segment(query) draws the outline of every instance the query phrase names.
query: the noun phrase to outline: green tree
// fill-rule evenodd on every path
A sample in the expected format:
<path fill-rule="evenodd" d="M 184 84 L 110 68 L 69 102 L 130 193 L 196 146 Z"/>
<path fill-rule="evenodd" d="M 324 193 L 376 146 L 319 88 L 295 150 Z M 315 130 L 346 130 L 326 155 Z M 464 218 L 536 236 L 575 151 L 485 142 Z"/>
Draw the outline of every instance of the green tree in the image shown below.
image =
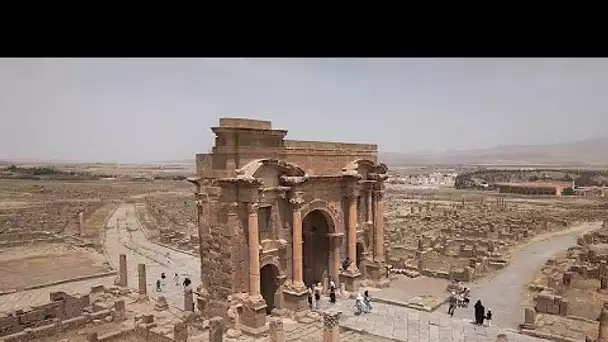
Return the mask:
<path fill-rule="evenodd" d="M 567 187 L 563 189 L 562 194 L 562 195 L 566 196 L 570 196 L 574 194 L 574 189 L 571 187 Z"/>

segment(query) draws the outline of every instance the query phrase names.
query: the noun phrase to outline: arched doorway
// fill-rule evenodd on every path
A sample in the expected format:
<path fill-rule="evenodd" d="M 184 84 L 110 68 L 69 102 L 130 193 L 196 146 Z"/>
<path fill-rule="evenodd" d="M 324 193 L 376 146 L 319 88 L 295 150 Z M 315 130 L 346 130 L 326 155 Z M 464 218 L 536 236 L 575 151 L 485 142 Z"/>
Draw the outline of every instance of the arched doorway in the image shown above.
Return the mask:
<path fill-rule="evenodd" d="M 274 308 L 275 295 L 279 287 L 278 279 L 279 271 L 275 265 L 271 264 L 267 264 L 260 269 L 260 284 L 261 292 L 262 296 L 265 301 L 267 306 L 266 310 L 269 315 Z"/>
<path fill-rule="evenodd" d="M 303 270 L 304 282 L 306 286 L 310 286 L 314 283 L 323 283 L 330 273 L 330 241 L 327 235 L 330 231 L 330 220 L 325 212 L 318 210 L 314 210 L 307 214 L 303 220 Z"/>

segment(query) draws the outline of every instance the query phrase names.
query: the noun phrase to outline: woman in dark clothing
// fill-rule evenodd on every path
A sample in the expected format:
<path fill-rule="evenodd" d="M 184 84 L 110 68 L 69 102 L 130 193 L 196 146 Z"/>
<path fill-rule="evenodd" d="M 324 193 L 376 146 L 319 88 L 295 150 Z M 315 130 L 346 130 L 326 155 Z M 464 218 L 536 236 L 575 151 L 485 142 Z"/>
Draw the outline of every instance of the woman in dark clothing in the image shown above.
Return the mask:
<path fill-rule="evenodd" d="M 330 298 L 330 302 L 332 303 L 336 303 L 336 296 L 335 289 L 333 286 L 330 290 L 329 296 Z"/>
<path fill-rule="evenodd" d="M 478 325 L 482 325 L 484 320 L 485 312 L 485 308 L 482 304 L 480 300 L 478 300 L 474 306 L 475 314 L 475 323 Z"/>

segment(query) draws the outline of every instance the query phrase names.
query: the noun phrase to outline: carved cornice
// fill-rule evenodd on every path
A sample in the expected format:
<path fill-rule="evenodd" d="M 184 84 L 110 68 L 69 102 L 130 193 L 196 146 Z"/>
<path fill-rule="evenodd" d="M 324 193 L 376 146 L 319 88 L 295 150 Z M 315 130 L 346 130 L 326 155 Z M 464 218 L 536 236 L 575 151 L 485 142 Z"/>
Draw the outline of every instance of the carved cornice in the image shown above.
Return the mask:
<path fill-rule="evenodd" d="M 380 181 L 381 182 L 386 180 L 387 178 L 388 180 L 388 176 L 387 174 L 369 173 L 368 174 L 368 178 L 372 180 Z"/>
<path fill-rule="evenodd" d="M 362 177 L 358 172 L 357 170 L 351 169 L 341 170 L 341 176 L 348 177 L 352 177 L 357 179 L 361 179 Z"/>
<path fill-rule="evenodd" d="M 254 186 L 259 186 L 263 185 L 263 181 L 260 179 L 249 176 L 245 176 L 239 175 L 240 176 L 229 178 L 224 178 L 218 179 L 218 183 L 228 183 L 232 184 L 237 183 L 241 183 Z"/>
<path fill-rule="evenodd" d="M 304 196 L 303 198 L 304 194 L 302 191 L 292 191 L 291 196 L 289 199 L 289 201 L 294 207 L 299 209 L 305 203 Z"/>
<path fill-rule="evenodd" d="M 292 176 L 282 175 L 280 178 L 281 183 L 286 185 L 289 186 L 299 185 L 305 183 L 308 179 L 309 178 L 307 175 L 303 176 Z"/>

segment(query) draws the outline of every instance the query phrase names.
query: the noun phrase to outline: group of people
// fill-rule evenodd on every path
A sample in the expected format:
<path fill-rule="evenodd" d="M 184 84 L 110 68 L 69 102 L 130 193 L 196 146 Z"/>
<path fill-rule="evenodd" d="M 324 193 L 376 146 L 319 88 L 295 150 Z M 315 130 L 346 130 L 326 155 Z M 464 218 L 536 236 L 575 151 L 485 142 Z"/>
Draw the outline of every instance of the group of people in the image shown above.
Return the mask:
<path fill-rule="evenodd" d="M 464 308 L 468 308 L 470 301 L 470 289 L 465 287 L 460 293 L 452 292 L 449 299 L 449 303 L 448 314 L 453 316 L 454 312 L 457 307 Z"/>
<path fill-rule="evenodd" d="M 355 301 L 355 307 L 357 310 L 354 315 L 359 315 L 363 313 L 367 313 L 371 312 L 372 308 L 370 301 L 371 299 L 367 290 L 365 290 L 363 294 L 359 293 L 358 294 Z"/>
<path fill-rule="evenodd" d="M 321 296 L 321 287 L 313 285 L 307 288 L 308 294 L 308 303 L 311 310 L 313 307 L 313 295 L 314 297 L 314 302 L 317 309 L 319 308 L 319 303 Z M 329 284 L 329 297 L 331 303 L 336 303 L 336 286 L 333 280 L 330 279 Z"/>
<path fill-rule="evenodd" d="M 470 289 L 465 288 L 459 293 L 452 292 L 449 299 L 448 314 L 453 317 L 455 311 L 457 307 L 467 308 L 470 302 Z M 492 314 L 491 310 L 487 309 L 487 313 L 480 299 L 478 300 L 474 306 L 475 318 L 475 324 L 479 326 L 483 325 L 485 320 L 487 323 L 487 327 L 491 326 Z"/>
<path fill-rule="evenodd" d="M 156 284 L 156 291 L 158 292 L 162 292 L 162 288 L 166 286 L 166 274 L 162 271 L 160 279 L 157 279 Z M 173 282 L 175 286 L 179 286 L 179 274 L 175 273 L 173 277 Z M 191 280 L 187 277 L 185 277 L 182 283 L 184 287 L 184 288 L 190 285 L 191 284 Z"/>

